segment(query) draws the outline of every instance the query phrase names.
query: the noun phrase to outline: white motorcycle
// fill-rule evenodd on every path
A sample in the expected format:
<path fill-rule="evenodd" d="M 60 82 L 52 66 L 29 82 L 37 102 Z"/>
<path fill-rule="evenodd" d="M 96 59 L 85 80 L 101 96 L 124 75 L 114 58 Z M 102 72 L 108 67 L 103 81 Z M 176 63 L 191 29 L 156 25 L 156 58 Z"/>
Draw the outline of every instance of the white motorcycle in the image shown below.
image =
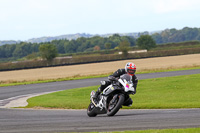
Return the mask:
<path fill-rule="evenodd" d="M 95 93 L 95 91 L 92 91 L 90 95 L 90 98 L 91 102 L 88 107 L 87 111 L 87 115 L 90 117 L 94 117 L 98 114 L 106 114 L 106 112 L 108 116 L 113 116 L 117 113 L 124 103 L 125 101 L 125 97 L 131 95 L 129 94 L 134 94 L 135 90 L 135 89 L 132 82 L 132 76 L 131 76 L 127 74 L 124 74 L 120 76 L 120 77 L 117 81 L 113 81 L 109 86 L 105 88 L 103 92 L 99 95 L 98 99 L 100 99 L 98 103 L 99 104 L 95 104 L 92 97 L 94 97 Z"/>

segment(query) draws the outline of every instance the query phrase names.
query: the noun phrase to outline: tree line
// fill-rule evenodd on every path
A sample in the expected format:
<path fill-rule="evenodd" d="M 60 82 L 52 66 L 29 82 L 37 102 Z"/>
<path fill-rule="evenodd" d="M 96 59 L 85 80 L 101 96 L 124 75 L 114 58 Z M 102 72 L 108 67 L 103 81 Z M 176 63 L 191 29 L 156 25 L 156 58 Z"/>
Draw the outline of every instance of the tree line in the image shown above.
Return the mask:
<path fill-rule="evenodd" d="M 86 38 L 82 37 L 75 40 L 54 40 L 50 42 L 42 43 L 37 43 L 21 42 L 17 44 L 9 44 L 0 46 L 0 58 L 19 58 L 26 57 L 37 56 L 39 52 L 39 47 L 44 44 L 50 44 L 55 45 L 57 53 L 60 54 L 84 52 L 86 52 L 104 50 L 119 48 L 123 48 L 123 45 L 121 47 L 119 43 L 130 46 L 136 46 L 137 41 L 146 45 L 140 47 L 148 49 L 151 47 L 156 47 L 155 46 L 154 44 L 153 45 L 149 47 L 148 41 L 144 41 L 149 39 L 148 35 L 142 39 L 137 38 L 137 39 L 132 36 L 121 36 L 117 34 L 105 38 L 104 37 L 96 36 L 90 38 Z M 181 30 L 173 29 L 167 29 L 159 33 L 152 34 L 151 37 L 154 39 L 157 44 L 167 43 L 174 42 L 180 42 L 192 40 L 200 40 L 200 28 L 190 28 L 186 27 Z M 142 34 L 141 34 L 141 36 L 146 36 Z M 153 43 L 154 41 L 150 41 Z M 147 33 L 144 34 L 148 34 L 148 31 Z"/>
<path fill-rule="evenodd" d="M 135 38 L 127 36 L 119 36 L 118 34 L 114 34 L 114 35 L 107 38 L 102 38 L 104 37 L 97 36 L 90 38 L 82 38 L 84 37 L 79 38 L 76 40 L 64 40 L 66 39 L 60 40 L 54 40 L 50 42 L 42 43 L 34 43 L 22 42 L 18 44 L 13 44 L 0 46 L 0 58 L 6 58 L 15 57 L 19 58 L 27 56 L 39 52 L 39 47 L 44 44 L 51 44 L 55 45 L 59 54 L 71 53 L 84 52 L 95 51 L 109 49 L 113 49 L 117 47 L 120 43 L 120 42 L 127 41 L 130 43 L 130 46 L 134 46 L 136 45 Z"/>
<path fill-rule="evenodd" d="M 168 29 L 167 29 L 163 31 L 160 33 L 156 33 L 152 35 L 153 39 L 155 40 L 157 44 L 168 43 L 172 43 L 181 42 L 195 40 L 200 40 L 200 28 L 192 28 L 186 27 L 180 30 L 174 29 L 176 28 Z"/>

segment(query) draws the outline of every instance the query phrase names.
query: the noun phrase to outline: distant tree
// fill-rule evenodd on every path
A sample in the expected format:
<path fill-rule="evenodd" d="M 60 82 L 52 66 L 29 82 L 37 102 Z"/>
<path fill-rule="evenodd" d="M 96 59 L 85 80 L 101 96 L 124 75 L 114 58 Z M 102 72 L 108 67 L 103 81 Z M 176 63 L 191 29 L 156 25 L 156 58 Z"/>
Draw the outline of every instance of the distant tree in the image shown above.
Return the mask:
<path fill-rule="evenodd" d="M 120 44 L 121 41 L 122 43 L 121 36 L 118 34 L 113 34 L 115 35 L 111 36 L 108 38 L 110 42 L 112 42 L 111 48 L 114 48 Z"/>
<path fill-rule="evenodd" d="M 156 43 L 160 44 L 163 43 L 162 37 L 161 34 L 157 33 L 154 33 L 152 36 L 152 37 L 156 42 Z"/>
<path fill-rule="evenodd" d="M 13 52 L 14 52 L 16 48 L 16 44 L 11 44 L 13 45 L 5 44 L 7 45 L 3 45 L 2 48 L 3 51 L 1 51 L 5 54 L 4 55 L 3 54 L 4 58 L 11 57 L 13 56 Z M 16 56 L 15 55 L 15 57 L 16 57 Z"/>
<path fill-rule="evenodd" d="M 199 32 L 197 28 L 192 28 L 186 27 L 182 29 L 182 33 L 186 34 L 185 35 L 185 41 L 192 40 L 196 40 L 197 35 L 198 37 Z"/>
<path fill-rule="evenodd" d="M 34 53 L 32 53 L 28 55 L 24 57 L 29 60 L 36 59 L 38 57 L 38 53 L 32 52 Z"/>
<path fill-rule="evenodd" d="M 121 39 L 123 41 L 128 41 L 130 44 L 130 46 L 135 46 L 136 45 L 135 42 L 136 44 L 135 39 L 134 37 L 126 36 L 122 36 Z"/>
<path fill-rule="evenodd" d="M 64 43 L 67 41 L 63 40 L 58 40 L 60 41 L 55 42 L 57 41 L 52 41 L 51 43 L 56 45 L 58 52 L 59 53 L 64 54 L 65 52 Z"/>
<path fill-rule="evenodd" d="M 96 45 L 100 46 L 104 44 L 103 42 L 103 38 L 99 36 L 95 36 L 91 38 L 89 38 L 91 45 L 91 46 L 95 46 Z"/>
<path fill-rule="evenodd" d="M 2 47 L 0 47 L 0 58 L 1 58 L 5 57 L 5 53 Z"/>
<path fill-rule="evenodd" d="M 42 44 L 44 45 L 40 45 L 39 50 L 39 52 L 42 58 L 48 60 L 46 61 L 50 61 L 57 56 L 57 49 L 55 45 L 53 44 Z"/>
<path fill-rule="evenodd" d="M 126 57 L 128 56 L 128 51 L 130 47 L 130 43 L 127 41 L 124 41 L 120 42 L 119 46 L 119 50 L 122 51 L 123 56 Z"/>
<path fill-rule="evenodd" d="M 94 51 L 99 51 L 101 49 L 97 44 L 94 48 Z"/>
<path fill-rule="evenodd" d="M 105 43 L 104 45 L 106 49 L 110 49 L 112 44 L 110 43 Z"/>
<path fill-rule="evenodd" d="M 147 49 L 148 50 L 152 48 L 155 48 L 156 47 L 156 43 L 153 38 L 149 35 L 141 35 L 137 40 L 137 46 L 143 49 Z"/>
<path fill-rule="evenodd" d="M 21 57 L 19 58 L 26 56 L 30 53 L 30 45 L 28 45 L 28 44 L 24 42 L 16 46 L 15 50 L 13 52 L 13 56 L 16 57 Z"/>

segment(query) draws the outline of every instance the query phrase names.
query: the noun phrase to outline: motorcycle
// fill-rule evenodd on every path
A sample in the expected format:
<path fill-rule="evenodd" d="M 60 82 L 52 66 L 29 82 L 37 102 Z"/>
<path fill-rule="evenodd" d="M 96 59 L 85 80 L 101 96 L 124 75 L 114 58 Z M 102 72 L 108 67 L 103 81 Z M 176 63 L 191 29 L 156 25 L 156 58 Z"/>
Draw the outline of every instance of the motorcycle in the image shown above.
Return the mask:
<path fill-rule="evenodd" d="M 122 74 L 119 79 L 115 81 L 112 81 L 111 85 L 110 85 L 104 89 L 102 93 L 98 96 L 99 101 L 96 105 L 94 101 L 93 102 L 93 98 L 95 94 L 95 91 L 92 91 L 90 95 L 90 103 L 87 110 L 87 115 L 90 117 L 94 117 L 99 114 L 106 114 L 109 116 L 113 116 L 117 113 L 124 103 L 127 96 L 131 95 L 129 94 L 134 94 L 135 90 L 135 89 L 132 82 L 132 76 L 131 76 L 127 74 Z"/>

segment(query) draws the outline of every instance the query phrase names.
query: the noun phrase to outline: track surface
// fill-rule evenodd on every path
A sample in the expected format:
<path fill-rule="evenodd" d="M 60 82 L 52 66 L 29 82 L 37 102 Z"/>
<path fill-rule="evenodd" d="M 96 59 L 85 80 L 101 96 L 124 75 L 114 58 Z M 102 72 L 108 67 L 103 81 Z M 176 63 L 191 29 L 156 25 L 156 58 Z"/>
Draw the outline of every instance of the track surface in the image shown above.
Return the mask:
<path fill-rule="evenodd" d="M 46 110 L 14 109 L 0 109 L 0 132 L 4 133 L 9 132 L 49 132 L 70 132 L 93 131 L 102 131 L 125 130 L 154 129 L 173 128 L 200 127 L 200 109 L 194 109 L 156 110 L 121 110 L 113 117 L 108 117 L 105 115 L 100 115 L 94 118 L 89 118 L 86 114 L 86 110 Z M 30 94 L 44 92 L 61 90 L 94 85 L 98 85 L 100 80 L 106 80 L 106 78 L 98 78 L 96 79 L 91 79 L 72 81 L 59 82 L 39 84 L 26 85 L 9 87 L 0 87 L 0 106 L 1 106 L 9 102 L 9 98 L 14 97 Z M 200 69 L 195 70 L 158 73 L 137 75 L 139 79 L 144 79 L 162 77 L 167 77 L 172 76 L 193 74 L 200 73 Z"/>
<path fill-rule="evenodd" d="M 94 118 L 91 118 L 86 115 L 86 110 L 77 110 L 73 111 L 67 110 L 28 110 L 0 109 L 0 124 L 1 122 L 0 132 L 4 133 L 9 132 L 16 132 L 20 133 L 27 132 L 72 132 L 95 131 L 111 131 L 118 130 L 116 131 L 125 130 L 133 130 L 152 129 L 175 128 L 198 127 L 200 126 L 200 109 L 187 109 L 179 110 L 181 109 L 169 110 L 121 110 L 113 117 L 108 117 L 105 115 L 98 116 Z"/>

